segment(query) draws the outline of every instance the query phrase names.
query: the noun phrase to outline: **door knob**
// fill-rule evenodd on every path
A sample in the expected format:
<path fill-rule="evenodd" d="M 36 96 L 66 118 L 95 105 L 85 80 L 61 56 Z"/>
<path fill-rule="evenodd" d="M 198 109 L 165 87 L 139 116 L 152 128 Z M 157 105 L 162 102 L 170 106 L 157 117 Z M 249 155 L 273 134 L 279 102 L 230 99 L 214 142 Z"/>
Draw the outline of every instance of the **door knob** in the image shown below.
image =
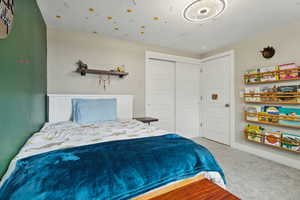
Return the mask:
<path fill-rule="evenodd" d="M 226 109 L 227 108 L 230 107 L 230 104 L 225 104 Z"/>

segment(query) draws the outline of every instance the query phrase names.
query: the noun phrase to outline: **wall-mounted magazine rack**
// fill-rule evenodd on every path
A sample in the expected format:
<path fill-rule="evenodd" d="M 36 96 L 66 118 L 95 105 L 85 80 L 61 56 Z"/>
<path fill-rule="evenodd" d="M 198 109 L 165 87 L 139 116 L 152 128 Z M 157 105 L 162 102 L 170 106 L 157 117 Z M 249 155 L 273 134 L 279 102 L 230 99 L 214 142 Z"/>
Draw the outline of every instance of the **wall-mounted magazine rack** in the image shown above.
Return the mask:
<path fill-rule="evenodd" d="M 296 116 L 275 115 L 274 115 L 261 112 L 249 112 L 245 111 L 244 113 L 244 117 L 245 121 L 249 122 L 262 124 L 275 126 L 280 127 L 292 128 L 296 129 L 300 129 L 300 125 L 294 125 L 281 123 L 281 122 L 285 122 L 298 123 L 300 124 L 300 117 Z"/>
<path fill-rule="evenodd" d="M 300 67 L 296 67 L 298 68 L 283 70 L 277 70 L 269 72 L 253 73 L 244 75 L 244 82 L 246 85 L 257 84 L 271 83 L 278 82 L 289 81 L 296 80 L 300 80 Z M 286 75 L 284 79 L 280 77 L 282 77 L 282 75 Z M 274 77 L 269 79 L 265 77 Z M 291 74 L 291 76 L 288 75 Z M 253 81 L 256 80 L 258 81 Z"/>
<path fill-rule="evenodd" d="M 273 104 L 289 104 L 300 105 L 300 92 L 265 92 L 261 93 L 245 93 L 244 95 L 244 99 L 245 103 L 254 103 Z"/>
<path fill-rule="evenodd" d="M 300 151 L 297 151 L 286 147 L 292 146 L 296 147 L 300 147 L 300 141 L 292 140 L 281 137 L 283 136 L 276 138 L 277 137 L 272 137 L 272 140 L 275 140 L 281 144 L 278 146 L 268 144 L 264 142 L 268 136 L 262 133 L 250 132 L 246 130 L 244 132 L 246 140 L 256 143 L 264 145 L 271 147 L 280 149 L 297 153 L 300 153 Z"/>

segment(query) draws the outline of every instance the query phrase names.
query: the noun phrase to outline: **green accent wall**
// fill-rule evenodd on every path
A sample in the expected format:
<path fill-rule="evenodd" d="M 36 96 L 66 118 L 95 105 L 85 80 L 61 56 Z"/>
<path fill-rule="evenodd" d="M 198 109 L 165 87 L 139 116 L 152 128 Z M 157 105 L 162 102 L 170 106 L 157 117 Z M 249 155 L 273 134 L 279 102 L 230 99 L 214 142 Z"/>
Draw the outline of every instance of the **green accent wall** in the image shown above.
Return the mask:
<path fill-rule="evenodd" d="M 37 4 L 35 0 L 15 0 L 15 16 L 13 29 L 9 37 L 0 41 L 0 177 L 4 174 L 10 161 L 16 154 L 20 148 L 24 143 L 34 132 L 38 131 L 46 120 L 47 65 L 47 49 L 46 26 Z"/>

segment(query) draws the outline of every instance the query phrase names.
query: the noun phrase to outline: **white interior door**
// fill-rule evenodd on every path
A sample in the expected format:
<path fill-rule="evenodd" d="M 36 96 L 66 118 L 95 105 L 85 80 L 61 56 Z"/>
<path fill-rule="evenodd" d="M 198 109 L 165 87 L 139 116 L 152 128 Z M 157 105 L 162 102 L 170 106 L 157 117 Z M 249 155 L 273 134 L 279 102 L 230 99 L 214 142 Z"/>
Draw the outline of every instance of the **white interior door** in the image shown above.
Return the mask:
<path fill-rule="evenodd" d="M 186 137 L 191 138 L 200 137 L 199 131 L 200 127 L 199 118 L 199 103 L 200 99 L 199 92 L 199 81 L 200 65 L 191 64 L 185 63 L 176 63 L 176 132 Z"/>
<path fill-rule="evenodd" d="M 159 119 L 159 122 L 156 123 L 155 126 L 170 131 L 175 131 L 175 62 L 171 62 L 158 60 L 148 59 L 146 65 L 146 115 L 150 117 L 155 117 Z"/>
<path fill-rule="evenodd" d="M 202 99 L 200 109 L 201 121 L 203 136 L 209 139 L 225 144 L 230 144 L 230 82 L 230 78 L 231 56 L 222 56 L 224 57 L 215 58 L 204 62 L 201 69 L 200 76 L 200 94 Z"/>

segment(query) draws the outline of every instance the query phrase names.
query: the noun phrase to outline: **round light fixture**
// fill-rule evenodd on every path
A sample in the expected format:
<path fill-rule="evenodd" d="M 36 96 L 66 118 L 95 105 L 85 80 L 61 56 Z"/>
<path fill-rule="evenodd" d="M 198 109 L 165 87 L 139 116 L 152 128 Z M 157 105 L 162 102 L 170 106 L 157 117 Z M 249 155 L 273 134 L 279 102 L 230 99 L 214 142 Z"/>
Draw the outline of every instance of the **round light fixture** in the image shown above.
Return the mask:
<path fill-rule="evenodd" d="M 215 17 L 219 16 L 221 14 L 225 11 L 227 5 L 226 0 L 196 0 L 185 8 L 183 13 L 183 17 L 187 20 L 191 22 L 203 22 Z"/>

